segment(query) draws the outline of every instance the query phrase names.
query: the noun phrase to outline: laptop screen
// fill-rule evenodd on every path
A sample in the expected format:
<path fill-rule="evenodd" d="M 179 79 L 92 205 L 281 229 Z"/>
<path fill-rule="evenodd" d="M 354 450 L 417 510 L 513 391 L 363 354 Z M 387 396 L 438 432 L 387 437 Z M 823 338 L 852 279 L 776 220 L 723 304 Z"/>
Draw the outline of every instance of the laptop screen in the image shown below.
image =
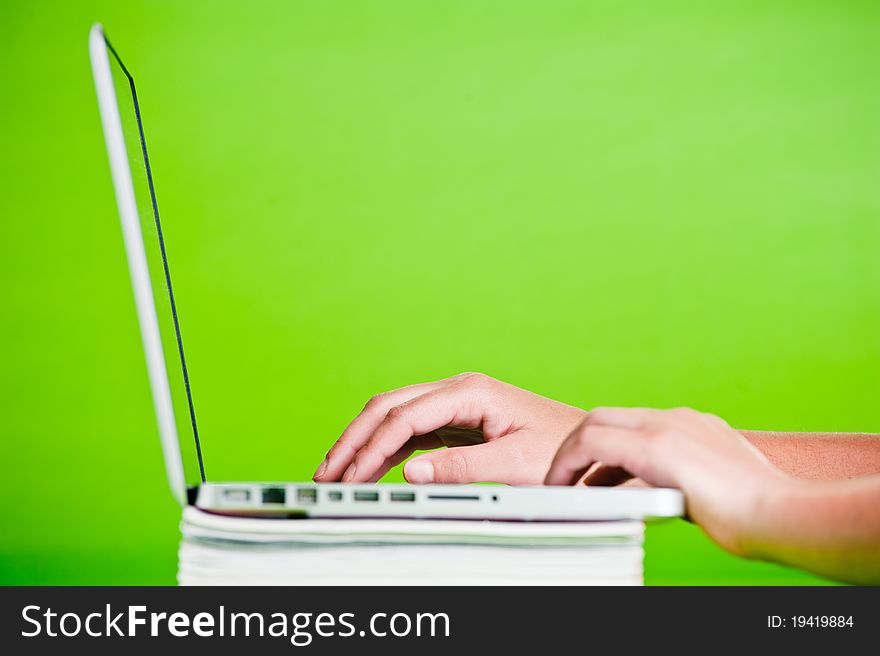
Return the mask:
<path fill-rule="evenodd" d="M 187 485 L 206 480 L 193 401 L 193 382 L 188 371 L 183 341 L 186 315 L 180 312 L 179 299 L 175 297 L 170 264 L 176 256 L 183 255 L 174 249 L 174 224 L 160 214 L 153 172 L 147 149 L 147 136 L 144 126 L 143 108 L 138 97 L 133 75 L 112 45 L 106 40 L 115 95 L 117 100 L 144 244 L 169 383 L 174 414 Z"/>

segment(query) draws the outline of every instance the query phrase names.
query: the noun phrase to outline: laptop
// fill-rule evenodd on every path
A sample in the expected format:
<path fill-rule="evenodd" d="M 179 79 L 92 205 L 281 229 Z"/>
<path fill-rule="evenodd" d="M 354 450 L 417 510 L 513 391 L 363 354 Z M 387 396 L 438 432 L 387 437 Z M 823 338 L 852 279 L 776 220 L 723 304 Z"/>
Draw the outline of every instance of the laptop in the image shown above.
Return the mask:
<path fill-rule="evenodd" d="M 302 518 L 395 518 L 548 521 L 580 521 L 680 517 L 684 511 L 684 498 L 679 490 L 654 488 L 518 487 L 492 485 L 456 485 L 360 484 L 296 482 L 224 482 L 208 480 L 197 425 L 181 331 L 180 318 L 174 295 L 165 236 L 162 227 L 140 105 L 133 76 L 99 24 L 90 30 L 89 44 L 94 80 L 123 236 L 167 477 L 174 497 L 182 506 L 191 505 L 205 511 L 230 515 Z M 182 445 L 178 436 L 184 431 L 192 433 Z M 166 361 L 166 345 L 172 357 Z"/>

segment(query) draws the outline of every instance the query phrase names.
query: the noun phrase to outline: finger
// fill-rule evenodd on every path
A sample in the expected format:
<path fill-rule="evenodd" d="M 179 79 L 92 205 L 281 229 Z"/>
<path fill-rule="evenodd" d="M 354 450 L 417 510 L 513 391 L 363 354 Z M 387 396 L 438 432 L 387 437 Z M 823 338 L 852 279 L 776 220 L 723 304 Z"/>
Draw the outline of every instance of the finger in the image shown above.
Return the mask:
<path fill-rule="evenodd" d="M 390 409 L 415 397 L 447 384 L 447 380 L 412 385 L 373 396 L 355 418 L 346 428 L 340 437 L 329 450 L 326 457 L 315 473 L 312 479 L 324 482 L 339 480 L 342 474 L 350 464 L 358 450 L 365 444 Z"/>
<path fill-rule="evenodd" d="M 582 467 L 574 472 L 571 484 L 574 485 L 580 484 L 591 473 L 602 466 L 601 463 L 594 461 L 590 461 Z"/>
<path fill-rule="evenodd" d="M 458 484 L 462 483 L 491 482 L 514 484 L 522 482 L 523 477 L 516 465 L 517 459 L 510 457 L 510 447 L 503 441 L 495 441 L 490 443 L 442 449 L 414 458 L 407 463 L 404 469 L 404 476 L 408 482 L 418 484 L 437 483 Z"/>
<path fill-rule="evenodd" d="M 624 467 L 644 447 L 644 439 L 637 431 L 612 426 L 592 425 L 585 422 L 569 436 L 557 452 L 545 478 L 544 485 L 569 485 L 575 483 L 593 463 L 598 461 L 607 465 Z"/>
<path fill-rule="evenodd" d="M 648 408 L 599 407 L 590 411 L 585 420 L 586 424 L 613 426 L 630 429 L 639 429 L 656 420 L 661 411 Z"/>
<path fill-rule="evenodd" d="M 454 384 L 425 393 L 391 409 L 366 443 L 357 453 L 342 478 L 343 482 L 363 482 L 369 480 L 388 458 L 404 445 L 411 437 L 425 434 L 450 424 L 471 427 L 480 425 L 483 420 L 482 404 L 479 400 L 479 390 L 468 385 Z"/>
<path fill-rule="evenodd" d="M 396 452 L 390 456 L 370 479 L 368 482 L 376 482 L 382 478 L 386 473 L 410 457 L 414 452 L 419 451 L 436 449 L 444 446 L 444 444 L 434 431 L 425 435 L 412 438 Z"/>
<path fill-rule="evenodd" d="M 609 487 L 619 485 L 633 478 L 632 474 L 620 467 L 607 465 L 603 463 L 598 466 L 595 470 L 589 473 L 583 481 L 583 485 L 594 486 L 605 486 Z"/>

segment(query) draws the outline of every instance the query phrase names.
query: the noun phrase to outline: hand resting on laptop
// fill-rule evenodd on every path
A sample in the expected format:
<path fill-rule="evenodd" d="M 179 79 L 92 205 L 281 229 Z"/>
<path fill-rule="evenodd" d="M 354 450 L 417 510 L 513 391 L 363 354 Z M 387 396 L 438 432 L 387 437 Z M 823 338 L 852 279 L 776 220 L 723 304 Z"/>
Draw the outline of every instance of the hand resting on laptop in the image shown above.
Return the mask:
<path fill-rule="evenodd" d="M 722 418 L 688 409 L 598 408 L 588 412 L 535 394 L 481 374 L 467 373 L 444 380 L 413 385 L 374 396 L 344 431 L 314 475 L 316 482 L 373 482 L 419 450 L 435 450 L 407 461 L 403 474 L 410 483 L 463 483 L 489 481 L 511 484 L 614 485 L 638 479 L 645 484 L 680 488 L 685 493 L 689 517 L 722 547 L 738 555 L 786 563 L 838 579 L 862 583 L 880 583 L 880 436 L 867 434 L 777 433 L 733 430 Z"/>
<path fill-rule="evenodd" d="M 538 395 L 480 374 L 465 373 L 448 379 L 409 386 L 374 396 L 345 430 L 315 474 L 315 481 L 373 482 L 418 450 L 437 449 L 444 446 L 461 447 L 440 450 L 412 459 L 403 471 L 410 483 L 464 483 L 490 481 L 511 484 L 541 484 L 556 451 L 566 437 L 588 415 L 585 411 Z"/>

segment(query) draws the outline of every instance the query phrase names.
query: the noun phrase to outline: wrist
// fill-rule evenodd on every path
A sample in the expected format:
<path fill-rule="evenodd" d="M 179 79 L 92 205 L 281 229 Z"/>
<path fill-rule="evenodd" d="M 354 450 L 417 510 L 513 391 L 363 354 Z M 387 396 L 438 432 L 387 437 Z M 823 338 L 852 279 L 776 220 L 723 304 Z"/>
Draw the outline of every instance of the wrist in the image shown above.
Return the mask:
<path fill-rule="evenodd" d="M 738 554 L 744 557 L 754 559 L 768 559 L 771 555 L 767 550 L 779 544 L 779 536 L 785 534 L 787 530 L 786 526 L 799 517 L 804 506 L 807 501 L 805 484 L 802 480 L 783 475 L 770 478 L 756 489 L 752 497 L 748 515 L 742 525 L 743 529 L 738 540 Z"/>

